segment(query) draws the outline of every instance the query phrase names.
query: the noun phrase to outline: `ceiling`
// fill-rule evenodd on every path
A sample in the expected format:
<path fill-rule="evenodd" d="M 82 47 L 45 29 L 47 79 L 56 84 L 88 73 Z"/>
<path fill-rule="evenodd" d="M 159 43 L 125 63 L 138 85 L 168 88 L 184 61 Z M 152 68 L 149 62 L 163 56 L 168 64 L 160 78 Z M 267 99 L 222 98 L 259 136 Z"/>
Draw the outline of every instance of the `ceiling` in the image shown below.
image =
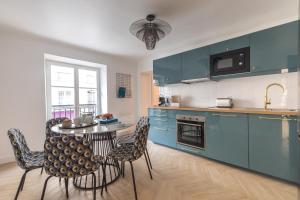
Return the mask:
<path fill-rule="evenodd" d="M 38 0 L 1 0 L 0 13 L 0 24 L 47 38 L 90 49 L 111 54 L 131 57 L 135 59 L 168 51 L 173 49 L 177 49 L 196 41 L 201 43 L 209 39 L 220 37 L 225 34 L 229 34 L 246 30 L 273 22 L 297 17 L 298 13 L 298 0 L 250 0 L 156 0 Z M 129 33 L 129 27 L 132 22 L 142 18 L 151 13 L 155 14 L 159 18 L 169 22 L 173 30 L 167 37 L 158 42 L 155 50 L 151 51 L 147 51 L 144 44 Z"/>

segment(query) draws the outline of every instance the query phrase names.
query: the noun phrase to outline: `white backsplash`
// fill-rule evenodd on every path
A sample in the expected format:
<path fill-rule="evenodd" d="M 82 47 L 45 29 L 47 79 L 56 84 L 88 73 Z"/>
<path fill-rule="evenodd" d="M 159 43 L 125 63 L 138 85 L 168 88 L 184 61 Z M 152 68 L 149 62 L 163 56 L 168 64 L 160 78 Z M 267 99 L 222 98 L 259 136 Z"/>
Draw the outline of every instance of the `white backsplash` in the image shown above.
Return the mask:
<path fill-rule="evenodd" d="M 271 99 L 271 103 L 270 108 L 283 108 L 296 109 L 298 101 L 298 77 L 296 72 L 294 73 L 290 73 L 270 75 L 259 76 L 240 78 L 222 80 L 217 82 L 212 81 L 206 82 L 196 83 L 188 85 L 184 84 L 180 84 L 168 85 L 164 87 L 161 87 L 161 94 L 166 96 L 179 95 L 181 96 L 181 106 L 204 107 L 211 107 L 215 106 L 215 99 L 223 97 L 231 97 L 234 103 L 234 107 L 260 108 L 264 108 L 264 103 L 265 89 L 268 84 L 275 83 L 280 83 L 285 87 L 285 91 L 282 95 L 282 90 L 276 86 L 269 89 L 269 96 Z"/>

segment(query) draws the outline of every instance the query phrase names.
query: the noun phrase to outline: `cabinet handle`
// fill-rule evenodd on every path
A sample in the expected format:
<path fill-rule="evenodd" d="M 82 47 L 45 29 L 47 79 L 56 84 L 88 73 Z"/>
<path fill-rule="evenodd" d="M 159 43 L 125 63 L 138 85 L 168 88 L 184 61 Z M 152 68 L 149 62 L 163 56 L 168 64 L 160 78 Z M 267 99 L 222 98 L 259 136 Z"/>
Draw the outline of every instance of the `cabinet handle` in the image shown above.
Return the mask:
<path fill-rule="evenodd" d="M 297 119 L 289 119 L 285 117 L 281 118 L 280 117 L 276 118 L 268 117 L 261 117 L 260 115 L 259 119 L 270 120 L 278 120 L 282 121 L 280 120 L 289 121 L 297 121 Z"/>
<path fill-rule="evenodd" d="M 237 117 L 237 115 L 233 114 L 211 114 L 214 116 L 227 117 Z"/>
<path fill-rule="evenodd" d="M 156 117 L 167 117 L 167 115 L 153 115 Z"/>
<path fill-rule="evenodd" d="M 156 127 L 152 127 L 155 129 L 161 131 L 169 131 L 166 129 Z"/>
<path fill-rule="evenodd" d="M 167 122 L 169 120 L 165 119 L 166 120 L 159 119 L 153 119 L 156 121 Z"/>

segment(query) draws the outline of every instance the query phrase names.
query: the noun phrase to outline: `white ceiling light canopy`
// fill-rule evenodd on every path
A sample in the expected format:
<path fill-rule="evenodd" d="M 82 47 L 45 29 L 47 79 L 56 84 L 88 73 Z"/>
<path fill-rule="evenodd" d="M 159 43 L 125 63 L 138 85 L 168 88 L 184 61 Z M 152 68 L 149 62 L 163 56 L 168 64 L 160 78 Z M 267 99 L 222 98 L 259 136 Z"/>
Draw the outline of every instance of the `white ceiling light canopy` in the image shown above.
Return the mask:
<path fill-rule="evenodd" d="M 145 43 L 147 50 L 152 50 L 155 48 L 156 42 L 160 40 L 170 33 L 172 29 L 170 25 L 166 22 L 162 20 L 158 19 L 156 19 L 155 15 L 151 14 L 150 14 L 145 18 L 147 19 L 143 19 L 133 22 L 131 25 L 129 29 L 132 34 Z"/>

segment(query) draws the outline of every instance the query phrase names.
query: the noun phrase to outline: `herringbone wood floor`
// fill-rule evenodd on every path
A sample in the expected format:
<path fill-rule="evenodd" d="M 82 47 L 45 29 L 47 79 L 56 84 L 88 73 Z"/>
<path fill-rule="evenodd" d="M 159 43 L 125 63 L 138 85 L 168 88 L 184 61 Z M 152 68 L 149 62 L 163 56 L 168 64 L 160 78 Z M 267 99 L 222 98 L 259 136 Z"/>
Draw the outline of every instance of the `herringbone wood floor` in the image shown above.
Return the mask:
<path fill-rule="evenodd" d="M 298 188 L 294 185 L 247 171 L 229 166 L 213 161 L 181 152 L 157 145 L 151 145 L 149 148 L 154 169 L 153 172 L 154 179 L 150 180 L 144 159 L 134 162 L 139 200 L 258 200 L 298 200 Z M 6 200 L 13 199 L 23 171 L 14 163 L 11 163 L 0 166 L 0 200 Z M 130 165 L 126 165 L 126 174 L 125 179 L 121 178 L 116 182 L 108 187 L 108 193 L 104 193 L 103 197 L 100 196 L 100 191 L 97 192 L 97 199 L 116 200 L 127 200 L 134 199 L 130 169 Z M 40 175 L 40 170 L 36 170 L 27 174 L 27 177 L 23 192 L 20 193 L 19 199 L 31 200 L 40 199 L 43 184 L 47 174 Z M 63 184 L 59 184 L 58 180 L 54 178 L 49 181 L 45 199 L 66 199 Z M 70 184 L 70 199 L 92 199 L 92 192 L 88 191 L 79 191 L 75 189 Z"/>

